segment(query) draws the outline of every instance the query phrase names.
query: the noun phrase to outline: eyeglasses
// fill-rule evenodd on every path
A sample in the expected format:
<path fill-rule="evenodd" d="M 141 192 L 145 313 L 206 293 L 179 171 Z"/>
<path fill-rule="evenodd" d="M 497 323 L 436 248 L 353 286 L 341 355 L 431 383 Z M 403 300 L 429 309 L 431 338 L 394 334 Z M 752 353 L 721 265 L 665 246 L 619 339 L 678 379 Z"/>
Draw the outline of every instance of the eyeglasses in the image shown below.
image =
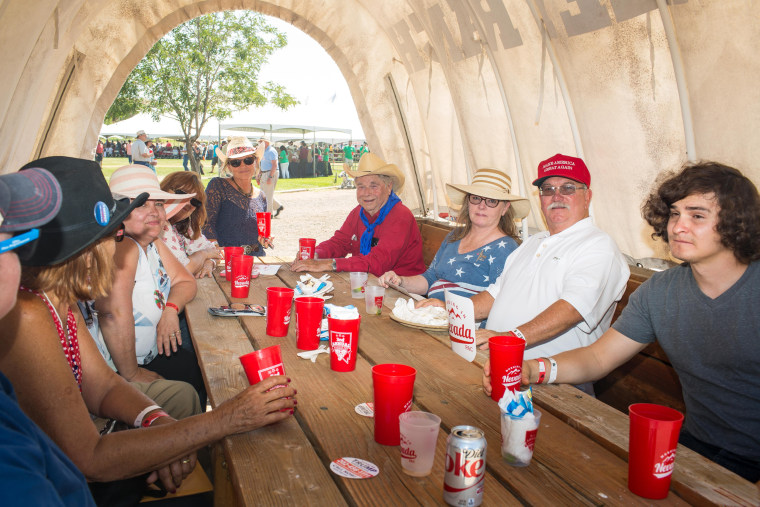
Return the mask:
<path fill-rule="evenodd" d="M 229 160 L 229 164 L 230 166 L 235 168 L 240 167 L 241 163 L 245 163 L 247 165 L 253 165 L 254 161 L 254 157 L 247 157 L 243 159 L 231 159 Z"/>
<path fill-rule="evenodd" d="M 546 185 L 539 187 L 539 194 L 542 196 L 554 196 L 558 190 L 561 195 L 572 195 L 576 193 L 576 190 L 585 190 L 587 187 L 584 185 L 565 184 L 560 186 L 556 186 Z"/>
<path fill-rule="evenodd" d="M 189 202 L 193 207 L 198 208 L 202 205 L 201 201 L 195 198 L 191 198 Z M 172 189 L 172 191 L 176 194 L 186 194 L 188 193 L 184 191 L 179 189 Z"/>
<path fill-rule="evenodd" d="M 485 201 L 486 206 L 492 208 L 497 207 L 501 200 L 489 198 L 484 198 L 480 196 L 472 194 L 469 194 L 468 199 L 470 204 L 477 206 L 483 201 Z"/>
<path fill-rule="evenodd" d="M 35 228 L 28 231 L 22 234 L 17 235 L 1 242 L 0 243 L 0 254 L 4 253 L 22 246 L 27 243 L 31 242 L 39 237 L 39 229 Z"/>

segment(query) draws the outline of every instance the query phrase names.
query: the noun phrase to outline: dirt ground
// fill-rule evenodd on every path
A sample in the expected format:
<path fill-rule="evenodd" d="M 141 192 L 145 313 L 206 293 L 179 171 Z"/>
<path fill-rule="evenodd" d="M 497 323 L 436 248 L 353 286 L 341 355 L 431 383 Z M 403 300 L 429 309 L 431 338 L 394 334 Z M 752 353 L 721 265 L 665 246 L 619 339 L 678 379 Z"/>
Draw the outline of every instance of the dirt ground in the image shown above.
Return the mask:
<path fill-rule="evenodd" d="M 288 259 L 294 259 L 298 249 L 298 238 L 315 238 L 318 243 L 330 238 L 343 222 L 349 213 L 357 204 L 355 190 L 331 188 L 303 191 L 275 192 L 275 197 L 284 207 L 280 215 L 272 220 L 272 233 L 274 237 L 274 248 L 267 251 L 267 255 L 273 255 Z"/>

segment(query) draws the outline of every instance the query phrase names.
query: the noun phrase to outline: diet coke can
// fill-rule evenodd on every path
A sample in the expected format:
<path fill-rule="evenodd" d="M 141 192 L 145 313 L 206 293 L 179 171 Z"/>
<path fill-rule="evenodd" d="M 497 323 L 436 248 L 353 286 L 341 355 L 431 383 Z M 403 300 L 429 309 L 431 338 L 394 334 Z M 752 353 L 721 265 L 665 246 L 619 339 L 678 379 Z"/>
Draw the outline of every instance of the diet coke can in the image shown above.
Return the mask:
<path fill-rule="evenodd" d="M 446 503 L 453 506 L 472 507 L 479 506 L 482 502 L 485 479 L 487 443 L 482 430 L 472 426 L 456 426 L 452 430 L 447 440 L 447 453 L 445 463 L 444 487 L 443 498 Z"/>

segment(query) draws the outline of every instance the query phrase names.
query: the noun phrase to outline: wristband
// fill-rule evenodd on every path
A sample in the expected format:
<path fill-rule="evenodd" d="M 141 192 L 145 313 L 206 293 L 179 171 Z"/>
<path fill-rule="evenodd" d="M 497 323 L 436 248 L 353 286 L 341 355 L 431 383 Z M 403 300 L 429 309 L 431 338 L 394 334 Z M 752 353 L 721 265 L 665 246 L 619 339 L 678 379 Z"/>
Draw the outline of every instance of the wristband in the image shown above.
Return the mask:
<path fill-rule="evenodd" d="M 537 384 L 541 384 L 544 382 L 546 370 L 546 365 L 544 359 L 545 358 L 538 358 L 539 374 L 537 382 Z"/>
<path fill-rule="evenodd" d="M 168 302 L 168 300 L 165 304 L 165 308 L 172 308 L 179 313 L 179 309 L 177 305 L 171 302 Z"/>
<path fill-rule="evenodd" d="M 163 410 L 159 410 L 151 414 L 144 418 L 142 422 L 141 426 L 145 428 L 150 427 L 154 421 L 161 417 L 167 417 L 170 415 Z"/>
<path fill-rule="evenodd" d="M 211 258 L 207 258 L 204 262 L 209 261 L 211 261 L 214 266 L 215 268 L 217 264 L 215 259 Z"/>
<path fill-rule="evenodd" d="M 518 337 L 524 341 L 527 341 L 525 337 L 521 331 L 517 328 L 514 328 L 511 332 Z"/>
<path fill-rule="evenodd" d="M 138 428 L 142 426 L 143 419 L 147 413 L 162 408 L 159 406 L 154 404 L 145 408 L 140 412 L 136 418 L 134 423 L 134 427 Z"/>
<path fill-rule="evenodd" d="M 548 360 L 550 362 L 552 369 L 550 373 L 549 378 L 547 383 L 551 384 L 552 383 L 556 380 L 558 368 L 557 367 L 557 362 L 551 357 L 549 357 Z"/>

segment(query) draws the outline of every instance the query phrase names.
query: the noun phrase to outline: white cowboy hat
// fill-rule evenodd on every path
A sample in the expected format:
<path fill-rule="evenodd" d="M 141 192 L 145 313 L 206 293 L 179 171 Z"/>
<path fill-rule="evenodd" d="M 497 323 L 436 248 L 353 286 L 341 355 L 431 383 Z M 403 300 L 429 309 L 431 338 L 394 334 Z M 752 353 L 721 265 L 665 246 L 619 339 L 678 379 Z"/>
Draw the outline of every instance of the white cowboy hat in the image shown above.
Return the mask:
<path fill-rule="evenodd" d="M 243 136 L 235 136 L 230 138 L 229 143 L 226 145 L 225 150 L 218 152 L 218 156 L 223 166 L 229 158 L 230 159 L 244 158 L 255 154 L 255 148 L 249 139 Z"/>
<path fill-rule="evenodd" d="M 511 178 L 507 175 L 499 170 L 486 168 L 476 170 L 470 185 L 452 184 L 446 184 L 448 194 L 453 203 L 458 206 L 462 205 L 467 194 L 471 194 L 487 198 L 509 201 L 514 211 L 515 218 L 520 219 L 524 218 L 530 213 L 530 205 L 528 199 L 522 197 L 517 195 L 511 194 Z"/>
<path fill-rule="evenodd" d="M 167 219 L 175 215 L 195 194 L 183 194 L 183 199 L 178 199 L 176 194 L 163 191 L 153 170 L 143 165 L 136 164 L 119 167 L 112 175 L 109 181 L 109 186 L 112 193 L 119 197 L 135 198 L 142 193 L 149 193 L 149 199 L 166 201 L 164 207 Z"/>
<path fill-rule="evenodd" d="M 393 191 L 399 193 L 404 186 L 405 178 L 403 174 L 395 164 L 388 164 L 378 156 L 373 153 L 369 152 L 362 156 L 356 170 L 347 170 L 348 175 L 355 179 L 363 176 L 372 175 L 383 175 L 391 177 L 393 181 Z"/>

